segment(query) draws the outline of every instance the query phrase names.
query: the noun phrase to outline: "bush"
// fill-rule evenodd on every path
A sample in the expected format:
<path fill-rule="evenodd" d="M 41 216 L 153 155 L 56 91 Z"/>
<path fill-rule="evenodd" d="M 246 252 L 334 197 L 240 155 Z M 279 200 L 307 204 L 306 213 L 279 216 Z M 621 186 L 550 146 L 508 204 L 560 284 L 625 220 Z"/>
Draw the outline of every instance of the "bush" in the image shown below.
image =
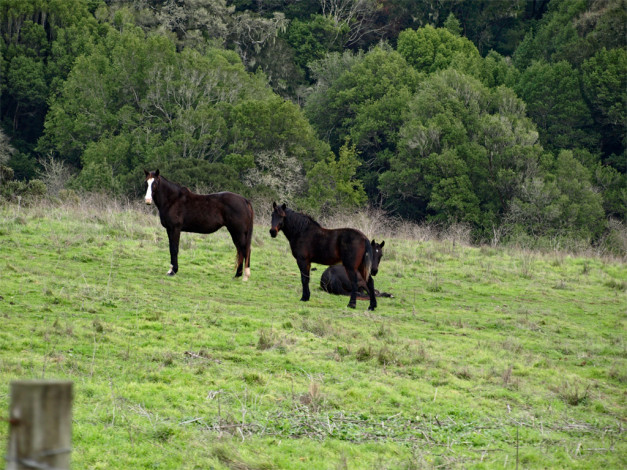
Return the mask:
<path fill-rule="evenodd" d="M 46 186 L 42 181 L 34 179 L 28 182 L 14 180 L 3 182 L 0 188 L 0 199 L 3 199 L 7 201 L 30 202 L 30 201 L 44 196 L 47 192 Z"/>

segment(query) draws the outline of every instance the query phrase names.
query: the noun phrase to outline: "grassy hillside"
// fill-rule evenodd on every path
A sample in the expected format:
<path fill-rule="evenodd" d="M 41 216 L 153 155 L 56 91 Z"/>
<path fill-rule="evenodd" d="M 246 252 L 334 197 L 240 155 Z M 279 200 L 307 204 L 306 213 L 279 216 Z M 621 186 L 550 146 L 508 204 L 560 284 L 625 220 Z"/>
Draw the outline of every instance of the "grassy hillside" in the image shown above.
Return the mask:
<path fill-rule="evenodd" d="M 0 207 L 0 409 L 8 410 L 9 381 L 16 379 L 67 378 L 75 383 L 73 468 L 358 469 L 403 469 L 433 467 L 496 468 L 520 468 L 618 468 L 627 466 L 626 420 L 627 348 L 627 266 L 616 260 L 471 247 L 451 241 L 422 241 L 393 238 L 366 220 L 360 227 L 387 245 L 375 287 L 395 294 L 394 299 L 381 299 L 374 314 L 361 301 L 356 310 L 345 308 L 349 298 L 327 295 L 318 289 L 321 267 L 312 274 L 312 301 L 300 303 L 300 280 L 285 237 L 269 238 L 269 221 L 258 215 L 254 238 L 250 281 L 233 280 L 235 251 L 225 230 L 209 236 L 182 234 L 179 275 L 165 277 L 169 264 L 166 235 L 152 209 L 92 201 L 72 206 Z M 6 448 L 8 426 L 0 421 L 0 448 Z"/>

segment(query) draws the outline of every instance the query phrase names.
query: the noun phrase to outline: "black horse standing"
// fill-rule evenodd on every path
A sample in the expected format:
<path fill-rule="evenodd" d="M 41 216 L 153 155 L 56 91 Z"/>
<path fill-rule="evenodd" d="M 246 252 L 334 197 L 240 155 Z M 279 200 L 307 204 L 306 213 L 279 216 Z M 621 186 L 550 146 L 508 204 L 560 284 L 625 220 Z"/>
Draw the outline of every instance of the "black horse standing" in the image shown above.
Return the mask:
<path fill-rule="evenodd" d="M 370 300 L 369 310 L 374 310 L 377 305 L 373 279 L 371 275 L 371 269 L 373 261 L 373 255 L 371 243 L 363 233 L 352 228 L 328 229 L 321 227 L 319 223 L 307 215 L 293 211 L 284 204 L 280 206 L 273 202 L 273 209 L 270 233 L 273 238 L 282 230 L 289 242 L 292 253 L 296 260 L 301 273 L 302 293 L 301 301 L 308 301 L 310 297 L 309 282 L 311 263 L 330 265 L 341 263 L 344 267 L 351 281 L 352 290 L 348 307 L 355 308 L 358 289 L 358 271 L 365 280 Z"/>
<path fill-rule="evenodd" d="M 340 295 L 350 295 L 352 290 L 351 283 L 346 271 L 342 265 L 334 265 L 327 268 L 323 273 L 320 280 L 320 286 L 323 291 L 333 294 Z M 373 239 L 371 243 L 373 254 L 373 261 L 371 269 L 371 275 L 374 276 L 378 273 L 378 267 L 382 257 L 385 241 L 378 243 Z M 358 271 L 358 290 L 357 299 L 368 299 L 369 297 L 366 281 L 362 277 Z M 375 289 L 375 297 L 393 297 L 393 295 L 385 292 L 381 292 Z"/>
<path fill-rule="evenodd" d="M 237 251 L 237 265 L 235 277 L 244 275 L 243 280 L 247 280 L 250 275 L 250 256 L 253 227 L 254 212 L 251 204 L 247 199 L 240 195 L 228 192 L 223 192 L 206 195 L 194 194 L 188 189 L 166 179 L 158 171 L 145 171 L 147 187 L 145 201 L 148 205 L 153 203 L 158 207 L 161 224 L 166 228 L 169 240 L 171 267 L 167 274 L 172 276 L 178 272 L 178 255 L 180 235 L 181 231 L 201 233 L 212 233 L 225 226 L 229 232 Z"/>

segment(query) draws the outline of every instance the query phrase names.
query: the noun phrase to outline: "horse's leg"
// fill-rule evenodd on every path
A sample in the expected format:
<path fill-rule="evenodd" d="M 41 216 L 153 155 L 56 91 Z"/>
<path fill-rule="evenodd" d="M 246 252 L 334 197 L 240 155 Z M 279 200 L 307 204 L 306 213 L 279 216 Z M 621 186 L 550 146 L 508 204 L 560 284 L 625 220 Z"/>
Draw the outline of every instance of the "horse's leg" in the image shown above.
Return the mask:
<path fill-rule="evenodd" d="M 250 276 L 250 264 L 251 246 L 253 234 L 254 218 L 254 211 L 251 204 L 247 200 L 247 205 L 250 211 L 250 219 L 247 225 L 245 233 L 245 265 L 244 276 L 243 280 L 247 281 Z"/>
<path fill-rule="evenodd" d="M 357 271 L 353 268 L 348 268 L 345 266 L 346 271 L 350 281 L 351 281 L 351 291 L 350 298 L 348 306 L 350 308 L 356 308 L 356 301 L 358 288 L 358 284 Z"/>
<path fill-rule="evenodd" d="M 237 259 L 236 263 L 237 267 L 236 268 L 236 272 L 234 277 L 238 277 L 242 276 L 243 272 L 244 259 L 244 255 L 240 247 L 237 247 Z"/>
<path fill-rule="evenodd" d="M 234 277 L 238 277 L 242 276 L 245 256 L 246 252 L 246 235 L 245 233 L 235 229 L 236 228 L 227 227 L 237 251 L 236 272 Z M 246 276 L 243 280 L 247 280 Z"/>
<path fill-rule="evenodd" d="M 170 256 L 171 260 L 171 265 L 170 269 L 166 274 L 170 276 L 174 276 L 178 270 L 178 255 L 180 235 L 180 228 L 175 227 L 173 228 L 168 228 L 167 230 L 169 241 Z"/>
<path fill-rule="evenodd" d="M 369 274 L 367 283 L 370 299 L 370 304 L 368 310 L 374 311 L 377 306 L 376 293 L 374 286 L 373 276 Z"/>
<path fill-rule="evenodd" d="M 247 281 L 250 276 L 250 259 L 251 251 L 252 235 L 253 229 L 252 222 L 250 228 L 246 231 L 245 252 L 245 263 L 244 276 L 243 281 Z"/>
<path fill-rule="evenodd" d="M 308 301 L 310 298 L 309 282 L 310 274 L 310 261 L 303 259 L 297 259 L 297 263 L 300 270 L 301 276 L 302 290 L 302 294 L 301 301 Z"/>

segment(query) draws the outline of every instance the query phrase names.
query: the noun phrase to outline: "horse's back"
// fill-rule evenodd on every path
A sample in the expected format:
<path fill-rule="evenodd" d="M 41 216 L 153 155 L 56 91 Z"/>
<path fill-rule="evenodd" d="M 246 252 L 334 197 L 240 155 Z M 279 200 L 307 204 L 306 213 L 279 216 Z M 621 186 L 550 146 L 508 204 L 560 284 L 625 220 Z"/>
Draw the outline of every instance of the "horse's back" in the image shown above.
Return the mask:
<path fill-rule="evenodd" d="M 358 230 L 349 228 L 331 229 L 320 228 L 318 231 L 311 232 L 297 243 L 306 246 L 311 253 L 310 257 L 312 262 L 327 265 L 333 265 L 339 263 L 360 264 L 369 243 L 368 239 Z"/>
<path fill-rule="evenodd" d="M 224 226 L 228 228 L 235 227 L 251 227 L 253 222 L 252 207 L 247 199 L 240 195 L 228 192 L 222 192 L 204 195 L 200 195 L 188 192 L 180 199 L 177 210 L 181 212 L 183 223 L 182 230 L 191 232 L 206 233 L 212 233 Z"/>

